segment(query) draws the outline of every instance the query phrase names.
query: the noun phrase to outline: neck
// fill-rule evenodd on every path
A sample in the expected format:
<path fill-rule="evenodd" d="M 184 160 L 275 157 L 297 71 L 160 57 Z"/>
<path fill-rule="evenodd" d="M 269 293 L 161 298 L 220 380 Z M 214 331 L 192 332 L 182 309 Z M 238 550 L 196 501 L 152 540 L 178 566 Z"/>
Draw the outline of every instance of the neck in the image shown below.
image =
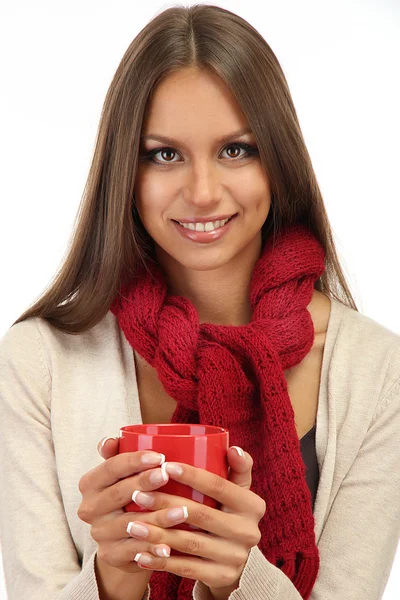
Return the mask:
<path fill-rule="evenodd" d="M 200 323 L 210 323 L 218 325 L 245 325 L 250 323 L 251 317 L 250 297 L 249 296 L 251 279 L 253 270 L 261 251 L 260 243 L 257 248 L 253 247 L 245 250 L 241 254 L 222 266 L 214 269 L 206 270 L 199 270 L 189 269 L 169 256 L 157 251 L 158 261 L 166 276 L 169 293 L 187 298 L 195 307 L 199 316 Z"/>

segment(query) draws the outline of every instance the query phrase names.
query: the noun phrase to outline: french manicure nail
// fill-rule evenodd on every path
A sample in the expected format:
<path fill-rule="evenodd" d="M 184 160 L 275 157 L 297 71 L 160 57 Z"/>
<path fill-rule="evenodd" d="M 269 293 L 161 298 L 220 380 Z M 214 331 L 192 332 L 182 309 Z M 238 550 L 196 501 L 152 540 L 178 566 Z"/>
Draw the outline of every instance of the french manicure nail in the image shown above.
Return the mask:
<path fill-rule="evenodd" d="M 140 564 L 142 564 L 147 565 L 152 563 L 152 558 L 148 556 L 144 556 L 140 553 L 139 553 L 134 557 L 134 561 L 139 562 L 140 559 Z"/>
<path fill-rule="evenodd" d="M 99 448 L 100 451 L 106 443 L 107 441 L 111 440 L 115 440 L 120 439 L 117 437 L 105 437 L 101 440 Z"/>
<path fill-rule="evenodd" d="M 178 476 L 183 474 L 183 469 L 178 465 L 174 463 L 171 463 L 167 462 L 162 465 L 161 469 L 172 475 L 178 475 Z"/>
<path fill-rule="evenodd" d="M 156 470 L 151 473 L 149 477 L 151 483 L 155 484 L 156 485 L 160 484 L 160 483 L 168 481 L 168 476 L 163 469 L 165 462 L 161 469 Z"/>
<path fill-rule="evenodd" d="M 244 457 L 244 453 L 242 449 L 240 447 L 236 446 L 232 446 L 232 448 L 234 448 L 237 452 L 239 456 Z"/>
<path fill-rule="evenodd" d="M 147 527 L 141 523 L 135 522 L 129 522 L 129 523 L 126 530 L 129 535 L 136 537 L 144 538 L 148 535 L 149 531 Z"/>
<path fill-rule="evenodd" d="M 170 557 L 170 548 L 168 547 L 156 547 L 155 549 L 155 553 L 160 557 Z"/>
<path fill-rule="evenodd" d="M 155 500 L 155 499 L 154 495 L 148 494 L 143 492 L 139 490 L 135 490 L 132 495 L 132 501 L 141 506 L 148 507 L 152 506 L 154 504 Z"/>
<path fill-rule="evenodd" d="M 186 506 L 182 506 L 184 507 L 177 507 L 170 509 L 167 513 L 167 517 L 170 519 L 175 521 L 184 519 L 188 518 L 188 510 Z"/>
<path fill-rule="evenodd" d="M 162 465 L 165 461 L 165 455 L 161 453 L 156 453 L 152 452 L 154 453 L 147 453 L 142 455 L 141 458 L 141 463 L 144 464 Z"/>

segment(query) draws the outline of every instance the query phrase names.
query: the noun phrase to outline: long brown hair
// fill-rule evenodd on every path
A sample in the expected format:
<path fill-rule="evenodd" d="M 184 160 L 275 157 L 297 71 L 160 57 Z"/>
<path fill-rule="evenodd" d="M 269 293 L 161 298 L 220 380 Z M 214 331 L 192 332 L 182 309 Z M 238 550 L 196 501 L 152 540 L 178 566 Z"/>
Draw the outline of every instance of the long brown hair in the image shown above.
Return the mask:
<path fill-rule="evenodd" d="M 211 5 L 196 4 L 189 7 L 177 5 L 158 14 L 142 29 L 127 49 L 116 71 L 105 98 L 97 134 L 94 154 L 66 255 L 58 272 L 42 295 L 14 324 L 31 317 L 41 317 L 60 330 L 73 334 L 82 332 L 94 326 L 106 315 L 121 285 L 131 280 L 137 265 L 151 259 L 151 242 L 137 216 L 134 203 L 134 189 L 139 153 L 139 143 L 146 106 L 158 83 L 168 75 L 188 67 L 211 69 L 229 86 L 247 118 L 256 139 L 261 161 L 269 179 L 271 192 L 271 208 L 263 229 L 263 238 L 278 234 L 281 228 L 296 223 L 306 224 L 325 248 L 327 269 L 315 285 L 316 289 L 358 310 L 346 281 L 338 259 L 324 203 L 304 140 L 285 76 L 275 55 L 263 37 L 245 20 L 226 9 Z"/>

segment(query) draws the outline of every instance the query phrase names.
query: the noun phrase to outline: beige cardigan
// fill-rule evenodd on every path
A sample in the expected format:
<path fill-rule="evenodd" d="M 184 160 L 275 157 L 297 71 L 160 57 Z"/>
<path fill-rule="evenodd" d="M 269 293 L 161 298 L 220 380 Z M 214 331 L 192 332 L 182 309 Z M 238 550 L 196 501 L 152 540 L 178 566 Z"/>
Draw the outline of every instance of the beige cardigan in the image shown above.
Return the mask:
<path fill-rule="evenodd" d="M 113 314 L 109 311 L 105 318 L 89 332 L 75 336 L 60 332 L 41 319 L 30 319 L 10 328 L 0 341 L 0 495 L 0 531 L 8 600 L 98 600 L 94 569 L 96 544 L 89 534 L 90 527 L 78 518 L 76 512 L 81 499 L 77 483 L 83 474 L 103 461 L 95 448 L 103 436 L 116 436 L 123 424 L 142 423 L 132 349 L 124 337 Z M 316 449 L 321 478 L 314 509 L 316 538 L 320 554 L 321 566 L 310 600 L 377 600 L 381 598 L 393 564 L 400 532 L 400 336 L 333 299 L 324 352 L 317 417 Z M 229 600 L 301 600 L 299 594 L 289 579 L 254 547 L 251 551 L 238 588 Z M 208 599 L 208 589 L 197 581 L 192 598 L 203 600 Z"/>

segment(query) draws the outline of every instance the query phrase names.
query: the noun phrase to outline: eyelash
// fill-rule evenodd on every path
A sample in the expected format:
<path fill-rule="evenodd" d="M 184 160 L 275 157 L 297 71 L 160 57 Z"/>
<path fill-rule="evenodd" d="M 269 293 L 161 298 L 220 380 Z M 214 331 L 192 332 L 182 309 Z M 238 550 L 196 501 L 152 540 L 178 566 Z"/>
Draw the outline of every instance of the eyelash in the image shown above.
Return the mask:
<path fill-rule="evenodd" d="M 157 154 L 165 150 L 169 150 L 177 154 L 179 154 L 174 148 L 170 147 L 162 147 L 151 150 L 150 152 L 143 156 L 142 161 L 148 161 L 158 166 L 168 166 L 171 164 L 176 164 L 176 161 L 164 162 L 159 162 L 153 157 Z M 236 142 L 231 142 L 222 149 L 222 152 L 228 148 L 235 147 L 239 147 L 247 152 L 243 157 L 230 159 L 233 161 L 239 161 L 258 154 L 258 149 L 255 147 L 244 143 Z"/>

